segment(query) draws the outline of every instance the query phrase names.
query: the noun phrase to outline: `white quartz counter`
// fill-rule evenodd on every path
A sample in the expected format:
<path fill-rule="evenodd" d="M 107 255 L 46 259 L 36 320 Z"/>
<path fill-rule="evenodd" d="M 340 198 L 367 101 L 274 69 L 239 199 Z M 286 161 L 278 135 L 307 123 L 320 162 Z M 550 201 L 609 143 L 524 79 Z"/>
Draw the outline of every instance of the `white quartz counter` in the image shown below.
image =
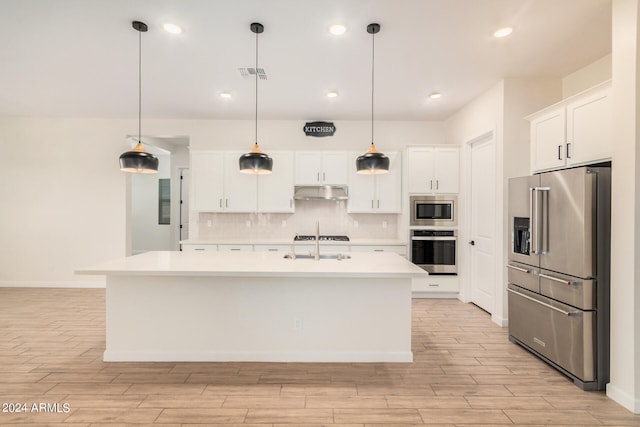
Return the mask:
<path fill-rule="evenodd" d="M 100 264 L 76 270 L 78 274 L 102 275 L 155 276 L 201 276 L 236 277 L 332 277 L 373 278 L 395 277 L 410 278 L 425 277 L 427 273 L 400 255 L 389 252 L 351 252 L 347 254 L 352 258 L 339 261 L 334 259 L 322 259 L 317 261 L 312 259 L 286 259 L 283 252 L 194 252 L 156 251 L 110 261 Z"/>
<path fill-rule="evenodd" d="M 182 244 L 192 244 L 196 245 L 217 244 L 243 244 L 266 245 L 271 244 L 273 245 L 314 244 L 314 241 L 294 241 L 293 237 L 286 239 L 279 238 L 273 239 L 243 239 L 239 238 L 217 239 L 193 239 L 183 240 L 178 243 Z M 341 246 L 358 245 L 405 245 L 408 243 L 404 240 L 396 239 L 380 239 L 354 238 L 349 241 L 336 241 L 324 240 L 320 241 L 321 245 Z"/>

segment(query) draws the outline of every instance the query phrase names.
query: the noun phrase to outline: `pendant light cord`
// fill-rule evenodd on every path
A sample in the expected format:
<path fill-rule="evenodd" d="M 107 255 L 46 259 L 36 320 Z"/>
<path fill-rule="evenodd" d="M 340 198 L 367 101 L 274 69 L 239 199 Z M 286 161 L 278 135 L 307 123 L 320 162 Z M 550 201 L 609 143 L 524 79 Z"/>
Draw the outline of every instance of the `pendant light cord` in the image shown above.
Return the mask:
<path fill-rule="evenodd" d="M 138 113 L 138 117 L 139 121 L 138 128 L 138 143 L 141 143 L 141 96 L 142 92 L 141 83 L 141 45 L 142 31 L 139 31 L 139 81 L 138 102 L 139 100 Z"/>
<path fill-rule="evenodd" d="M 374 80 L 375 58 L 375 33 L 372 33 L 372 58 L 371 85 L 371 94 L 372 92 L 371 99 L 371 142 L 373 145 L 374 137 Z"/>
<path fill-rule="evenodd" d="M 255 68 L 255 104 L 256 102 L 255 109 L 255 143 L 258 144 L 258 36 L 259 32 L 256 32 L 256 39 Z"/>

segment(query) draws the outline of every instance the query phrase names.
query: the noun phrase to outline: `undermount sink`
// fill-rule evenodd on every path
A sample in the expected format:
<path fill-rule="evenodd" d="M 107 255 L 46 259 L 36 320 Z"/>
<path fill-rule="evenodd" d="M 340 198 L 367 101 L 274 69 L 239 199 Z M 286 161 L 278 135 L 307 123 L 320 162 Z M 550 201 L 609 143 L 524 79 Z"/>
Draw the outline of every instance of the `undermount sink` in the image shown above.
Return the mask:
<path fill-rule="evenodd" d="M 338 253 L 339 254 L 321 254 L 319 259 L 329 259 L 336 260 L 340 261 L 346 259 L 350 259 L 351 255 Z M 312 254 L 297 254 L 289 253 L 283 256 L 286 259 L 315 259 L 315 256 Z"/>

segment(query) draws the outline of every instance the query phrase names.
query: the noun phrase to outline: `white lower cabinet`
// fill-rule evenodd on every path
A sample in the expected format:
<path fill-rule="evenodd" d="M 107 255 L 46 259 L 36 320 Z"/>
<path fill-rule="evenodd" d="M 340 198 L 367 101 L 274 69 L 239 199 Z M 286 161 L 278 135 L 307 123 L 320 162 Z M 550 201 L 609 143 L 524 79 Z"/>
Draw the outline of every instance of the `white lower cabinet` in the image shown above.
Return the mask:
<path fill-rule="evenodd" d="M 414 279 L 412 289 L 414 297 L 424 293 L 427 298 L 429 293 L 436 293 L 451 294 L 459 292 L 459 283 L 458 276 L 454 275 L 431 275 L 424 279 Z"/>
<path fill-rule="evenodd" d="M 404 245 L 382 245 L 384 246 L 376 245 L 351 245 L 351 251 L 356 252 L 393 252 L 406 257 L 407 251 L 407 247 Z"/>
<path fill-rule="evenodd" d="M 254 251 L 259 252 L 283 252 L 287 253 L 291 251 L 292 246 L 291 245 L 275 244 L 277 245 L 263 244 L 255 244 L 254 247 Z"/>
<path fill-rule="evenodd" d="M 229 244 L 222 244 L 218 245 L 218 250 L 221 251 L 253 251 L 253 245 L 249 244 L 239 244 L 235 245 Z"/>
<path fill-rule="evenodd" d="M 217 251 L 218 249 L 218 245 L 214 244 L 182 244 L 181 247 L 182 247 L 182 251 Z"/>

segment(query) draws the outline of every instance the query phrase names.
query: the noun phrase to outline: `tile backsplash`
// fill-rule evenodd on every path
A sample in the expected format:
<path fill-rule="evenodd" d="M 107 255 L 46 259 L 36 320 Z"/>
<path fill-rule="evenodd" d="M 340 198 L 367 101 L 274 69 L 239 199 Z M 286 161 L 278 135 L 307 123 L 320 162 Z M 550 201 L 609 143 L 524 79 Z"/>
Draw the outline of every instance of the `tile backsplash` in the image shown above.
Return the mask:
<path fill-rule="evenodd" d="M 199 213 L 197 228 L 199 240 L 234 238 L 261 239 L 292 239 L 297 234 L 315 234 L 315 227 L 316 221 L 320 221 L 320 234 L 327 235 L 347 235 L 351 238 L 368 238 L 393 239 L 398 238 L 398 214 L 348 214 L 346 201 L 303 201 L 296 201 L 296 213 Z"/>

